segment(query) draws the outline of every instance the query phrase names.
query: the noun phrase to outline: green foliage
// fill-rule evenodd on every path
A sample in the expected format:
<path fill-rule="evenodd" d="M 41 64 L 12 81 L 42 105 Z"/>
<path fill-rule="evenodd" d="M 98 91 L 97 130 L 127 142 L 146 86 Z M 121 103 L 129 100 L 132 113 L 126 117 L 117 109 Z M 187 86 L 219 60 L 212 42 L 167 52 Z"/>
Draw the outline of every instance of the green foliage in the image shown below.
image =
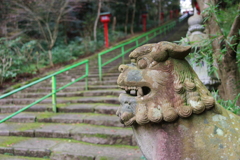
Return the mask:
<path fill-rule="evenodd" d="M 191 65 L 196 64 L 198 66 L 202 64 L 201 62 L 203 61 L 207 64 L 208 68 L 208 75 L 216 75 L 218 77 L 217 69 L 213 64 L 213 54 L 212 45 L 211 45 L 213 40 L 207 39 L 205 39 L 201 41 L 201 46 L 203 47 L 199 47 L 199 45 L 200 44 L 196 43 L 192 44 L 193 51 L 189 54 L 190 62 Z M 184 42 L 181 42 L 185 39 L 183 39 L 179 42 L 182 43 Z"/>
<path fill-rule="evenodd" d="M 66 49 L 65 46 L 57 46 L 52 49 L 53 62 L 54 64 L 66 62 L 72 59 L 73 57 L 72 58 L 72 54 L 67 47 Z"/>
<path fill-rule="evenodd" d="M 227 37 L 229 33 L 231 28 L 231 24 L 233 23 L 234 19 L 240 12 L 237 8 L 239 6 L 232 6 L 223 10 L 219 9 L 219 5 L 215 5 L 208 3 L 209 7 L 205 9 L 202 13 L 204 16 L 204 21 L 206 21 L 210 19 L 213 14 L 216 18 L 216 22 L 221 28 L 224 38 L 224 43 L 228 44 L 228 46 L 235 50 L 235 48 L 234 48 L 236 44 L 231 44 L 230 42 L 237 37 L 233 36 L 231 37 Z M 193 63 L 199 64 L 200 61 L 203 60 L 207 62 L 208 66 L 208 71 L 210 75 L 214 73 L 215 75 L 219 75 L 217 73 L 217 69 L 213 64 L 213 57 L 212 42 L 220 36 L 219 33 L 215 35 L 211 35 L 211 39 L 206 39 L 202 41 L 200 46 L 205 46 L 200 48 L 196 45 L 193 45 L 194 51 L 194 52 L 190 54 L 191 60 L 192 58 Z M 223 57 L 226 53 L 227 50 L 225 45 L 224 44 L 220 52 L 223 53 L 218 57 L 216 57 L 219 62 L 223 61 Z M 237 61 L 239 69 L 240 69 L 240 57 L 239 44 L 236 51 L 237 55 Z M 225 3 L 229 5 L 229 1 L 227 0 L 226 1 Z"/>
<path fill-rule="evenodd" d="M 240 115 L 240 106 L 237 106 L 237 101 L 240 97 L 240 93 L 234 98 L 236 99 L 230 100 L 224 100 L 219 98 L 218 92 L 219 91 L 215 92 L 212 93 L 214 97 L 220 105 L 221 105 L 226 109 L 238 115 Z"/>
<path fill-rule="evenodd" d="M 11 68 L 13 64 L 13 61 L 12 52 L 10 48 L 10 43 L 7 42 L 5 38 L 1 38 L 0 41 L 0 86 L 2 85 L 3 81 L 7 78 L 13 77 L 16 76 L 16 72 L 13 72 L 13 70 Z"/>

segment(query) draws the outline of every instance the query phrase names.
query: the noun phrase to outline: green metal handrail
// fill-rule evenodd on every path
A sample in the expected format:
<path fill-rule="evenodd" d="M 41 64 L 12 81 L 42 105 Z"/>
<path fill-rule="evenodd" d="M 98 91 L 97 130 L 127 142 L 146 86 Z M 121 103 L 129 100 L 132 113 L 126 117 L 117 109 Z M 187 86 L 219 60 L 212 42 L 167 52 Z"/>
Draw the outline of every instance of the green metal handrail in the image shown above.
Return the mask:
<path fill-rule="evenodd" d="M 84 79 L 85 77 L 85 89 L 88 90 L 88 85 L 89 67 L 89 59 L 82 61 L 66 68 L 49 75 L 33 82 L 19 88 L 10 92 L 0 96 L 0 99 L 2 99 L 20 91 L 34 85 L 39 83 L 50 78 L 51 78 L 52 82 L 52 92 L 41 98 L 23 108 L 8 116 L 1 120 L 0 119 L 0 123 L 1 123 L 7 120 L 20 113 L 38 103 L 51 96 L 52 96 L 52 108 L 53 112 L 57 112 L 56 105 L 56 93 L 73 84 L 80 80 Z M 84 75 L 69 83 L 57 89 L 56 75 L 57 75 L 64 72 L 74 68 L 84 64 L 85 64 L 85 73 Z"/>
<path fill-rule="evenodd" d="M 50 78 L 51 78 L 52 82 L 52 92 L 41 98 L 32 103 L 27 106 L 8 116 L 1 120 L 0 119 L 0 123 L 2 123 L 7 120 L 20 113 L 49 97 L 52 96 L 52 108 L 53 112 L 57 112 L 56 105 L 56 93 L 71 85 L 84 78 L 85 78 L 85 88 L 87 91 L 88 87 L 89 66 L 89 60 L 85 60 L 83 61 L 68 67 L 64 69 L 47 76 L 28 84 L 10 92 L 0 96 L 0 99 L 2 99 L 20 91 L 34 85 Z M 122 57 L 122 61 L 124 61 L 124 55 L 134 49 L 143 44 L 147 42 L 151 39 L 162 33 L 166 34 L 166 32 L 170 30 L 175 26 L 176 26 L 176 20 L 165 25 L 159 27 L 141 35 L 133 39 L 114 47 L 99 53 L 98 56 L 99 77 L 100 80 L 102 80 L 102 67 L 108 64 L 121 57 Z M 69 83 L 57 89 L 56 75 L 62 73 L 78 66 L 82 65 L 84 64 L 86 65 L 85 70 L 85 75 L 84 75 Z M 118 48 L 121 48 L 121 54 L 116 56 L 113 58 L 102 64 L 102 60 L 101 56 Z M 124 46 L 134 42 L 136 43 L 136 45 L 126 50 L 125 50 Z M 139 43 L 139 39 L 143 38 L 144 36 L 145 38 L 144 42 Z M 181 21 L 186 18 L 187 17 L 182 17 Z M 151 35 L 153 33 L 153 37 L 149 37 L 150 33 Z"/>
<path fill-rule="evenodd" d="M 176 25 L 176 21 L 173 21 L 169 23 L 152 30 L 141 35 L 133 39 L 121 44 L 104 51 L 99 53 L 98 56 L 98 62 L 99 76 L 99 80 L 102 81 L 102 67 L 103 67 L 108 64 L 112 62 L 121 57 L 122 57 L 122 62 L 124 62 L 124 56 L 127 52 L 128 53 L 139 46 L 147 42 L 151 39 L 155 38 L 158 35 L 162 33 L 166 34 L 166 32 L 170 30 Z M 106 54 L 114 50 L 118 49 L 121 48 L 121 54 L 118 55 L 112 58 L 106 62 L 102 63 L 102 55 Z M 129 44 L 135 42 L 135 46 L 132 47 L 126 50 L 125 49 L 124 47 Z M 140 43 L 139 44 L 139 39 L 144 38 L 145 36 L 145 40 Z M 149 37 L 150 34 L 153 34 L 153 36 Z"/>

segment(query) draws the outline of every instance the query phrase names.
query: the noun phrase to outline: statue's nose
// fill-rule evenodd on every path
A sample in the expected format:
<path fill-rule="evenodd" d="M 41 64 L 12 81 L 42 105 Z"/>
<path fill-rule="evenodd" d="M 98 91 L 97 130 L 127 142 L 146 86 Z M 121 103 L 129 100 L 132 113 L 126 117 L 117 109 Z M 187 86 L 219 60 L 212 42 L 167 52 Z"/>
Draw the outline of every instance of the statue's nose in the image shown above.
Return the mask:
<path fill-rule="evenodd" d="M 121 65 L 120 65 L 118 69 L 119 71 L 119 72 L 123 73 L 128 67 L 129 66 L 123 64 Z"/>

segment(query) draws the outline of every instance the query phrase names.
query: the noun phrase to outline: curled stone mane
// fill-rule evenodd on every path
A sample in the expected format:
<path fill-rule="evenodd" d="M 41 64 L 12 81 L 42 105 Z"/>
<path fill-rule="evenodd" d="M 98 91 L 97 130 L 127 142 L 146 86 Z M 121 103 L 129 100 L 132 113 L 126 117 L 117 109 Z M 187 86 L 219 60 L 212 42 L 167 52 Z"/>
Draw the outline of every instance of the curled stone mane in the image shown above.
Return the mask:
<path fill-rule="evenodd" d="M 199 114 L 203 112 L 207 109 L 211 109 L 216 105 L 214 99 L 188 63 L 184 58 L 189 54 L 191 47 L 187 46 L 179 46 L 173 43 L 163 41 L 158 43 L 144 45 L 134 50 L 129 56 L 132 62 L 131 64 L 125 65 L 121 65 L 119 68 L 120 74 L 118 80 L 118 85 L 127 92 L 125 94 L 121 94 L 119 98 L 121 105 L 117 112 L 117 114 L 125 125 L 131 125 L 135 123 L 142 125 L 151 122 L 158 123 L 162 121 L 170 122 L 174 121 L 179 117 L 184 118 L 189 117 L 193 114 Z M 131 92 L 135 91 L 135 93 Z"/>
<path fill-rule="evenodd" d="M 208 90 L 207 89 L 202 83 L 199 79 L 196 74 L 192 69 L 187 62 L 180 62 L 175 60 L 174 65 L 173 77 L 174 77 L 173 87 L 174 93 L 174 98 L 172 101 L 174 107 L 180 117 L 188 117 L 193 113 L 198 114 L 202 113 L 205 109 L 209 109 L 215 106 L 215 101 Z"/>

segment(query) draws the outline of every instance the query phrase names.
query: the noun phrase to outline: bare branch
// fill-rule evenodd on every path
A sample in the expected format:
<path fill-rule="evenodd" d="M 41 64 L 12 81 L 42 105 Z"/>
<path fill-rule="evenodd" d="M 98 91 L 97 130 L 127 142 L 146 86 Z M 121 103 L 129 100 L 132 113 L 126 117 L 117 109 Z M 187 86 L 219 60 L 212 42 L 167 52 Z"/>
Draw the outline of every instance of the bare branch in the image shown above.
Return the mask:
<path fill-rule="evenodd" d="M 239 33 L 240 23 L 240 15 L 238 14 L 235 18 L 233 24 L 232 23 L 231 29 L 228 35 L 228 37 L 232 37 L 235 36 L 239 37 Z"/>

